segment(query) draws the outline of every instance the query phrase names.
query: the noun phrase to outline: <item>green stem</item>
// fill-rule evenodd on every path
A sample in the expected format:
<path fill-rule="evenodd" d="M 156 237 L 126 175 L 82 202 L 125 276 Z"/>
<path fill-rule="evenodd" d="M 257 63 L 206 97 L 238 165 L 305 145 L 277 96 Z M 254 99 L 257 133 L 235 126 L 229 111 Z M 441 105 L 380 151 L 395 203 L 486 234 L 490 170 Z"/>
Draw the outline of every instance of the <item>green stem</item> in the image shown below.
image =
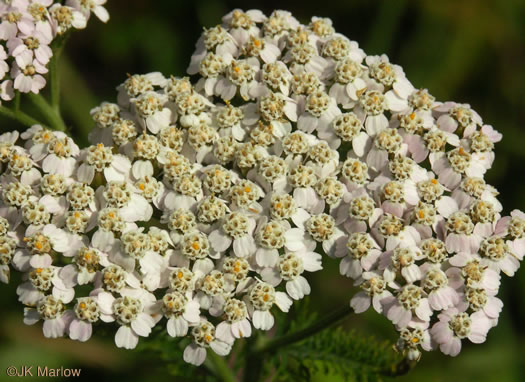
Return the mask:
<path fill-rule="evenodd" d="M 347 304 L 344 306 L 334 311 L 320 319 L 310 326 L 302 330 L 288 334 L 270 341 L 257 348 L 254 352 L 254 354 L 261 355 L 265 353 L 271 353 L 281 348 L 303 340 L 331 326 L 353 312 L 353 309 Z"/>
<path fill-rule="evenodd" d="M 61 131 L 65 132 L 67 130 L 65 124 L 60 115 L 45 99 L 41 94 L 28 93 L 29 98 L 36 107 L 42 114 L 46 119 L 52 129 Z"/>
<path fill-rule="evenodd" d="M 49 74 L 50 86 L 51 102 L 51 106 L 57 115 L 60 111 L 59 101 L 60 97 L 60 84 L 58 72 L 58 56 L 59 52 L 55 52 L 51 58 L 49 64 Z"/>
<path fill-rule="evenodd" d="M 50 60 L 49 65 L 49 75 L 50 89 L 51 101 L 50 103 L 56 114 L 60 115 L 60 87 L 59 64 L 58 66 L 59 61 L 67 36 L 63 36 L 60 38 L 55 40 L 52 46 L 53 50 L 53 54 Z"/>
<path fill-rule="evenodd" d="M 209 350 L 207 356 L 213 366 L 215 372 L 221 381 L 228 382 L 235 382 L 236 378 L 232 371 L 226 362 L 224 358 L 218 355 L 213 351 Z"/>
<path fill-rule="evenodd" d="M 42 124 L 41 122 L 22 112 L 18 110 L 19 111 L 14 111 L 10 109 L 0 105 L 0 115 L 1 115 L 19 122 L 20 123 L 24 125 L 29 127 L 36 124 Z"/>

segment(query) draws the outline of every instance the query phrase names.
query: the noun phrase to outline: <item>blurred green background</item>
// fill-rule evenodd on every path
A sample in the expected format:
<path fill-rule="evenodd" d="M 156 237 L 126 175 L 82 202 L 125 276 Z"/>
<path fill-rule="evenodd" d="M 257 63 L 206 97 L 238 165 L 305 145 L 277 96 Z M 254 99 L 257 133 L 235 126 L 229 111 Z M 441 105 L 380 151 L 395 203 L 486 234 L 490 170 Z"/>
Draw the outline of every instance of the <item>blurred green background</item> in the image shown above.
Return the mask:
<path fill-rule="evenodd" d="M 500 198 L 507 213 L 516 208 L 525 210 L 525 127 L 525 0 L 482 1 L 472 0 L 377 1 L 355 0 L 303 3 L 288 1 L 239 1 L 109 0 L 110 21 L 106 26 L 93 18 L 85 31 L 74 33 L 69 40 L 61 63 L 64 118 L 75 128 L 76 139 L 86 143 L 86 132 L 92 125 L 88 111 L 103 100 L 114 101 L 116 97 L 115 87 L 130 74 L 155 71 L 182 76 L 203 26 L 209 27 L 220 23 L 221 16 L 234 8 L 258 8 L 269 14 L 274 9 L 288 9 L 304 24 L 314 15 L 332 18 L 337 31 L 357 41 L 368 54 L 386 53 L 394 63 L 401 64 L 414 86 L 426 88 L 441 101 L 452 100 L 473 105 L 485 121 L 503 133 L 504 139 L 496 147 L 497 159 L 486 179 L 501 192 Z M 13 283 L 8 287 L 2 286 L 0 290 L 0 381 L 8 380 L 4 372 L 8 366 L 37 365 L 53 367 L 82 367 L 82 379 L 90 380 L 173 381 L 166 364 L 159 362 L 157 356 L 117 350 L 112 344 L 113 332 L 83 344 L 62 340 L 45 340 L 39 326 L 27 327 L 22 324 L 22 313 Z M 476 346 L 465 345 L 461 355 L 453 359 L 438 352 L 424 355 L 418 367 L 399 381 L 525 381 L 525 270 L 520 270 L 515 278 L 504 280 L 500 296 L 505 304 L 499 325 L 491 331 L 485 344 Z M 338 275 L 337 262 L 327 259 L 325 263 L 326 271 L 314 274 L 311 307 L 321 314 L 346 303 L 352 293 L 351 282 Z M 395 332 L 385 318 L 371 312 L 346 320 L 345 325 L 381 339 L 396 340 Z M 0 120 L 0 131 L 20 128 L 10 121 Z M 339 377 L 319 375 L 317 381 L 340 381 Z"/>

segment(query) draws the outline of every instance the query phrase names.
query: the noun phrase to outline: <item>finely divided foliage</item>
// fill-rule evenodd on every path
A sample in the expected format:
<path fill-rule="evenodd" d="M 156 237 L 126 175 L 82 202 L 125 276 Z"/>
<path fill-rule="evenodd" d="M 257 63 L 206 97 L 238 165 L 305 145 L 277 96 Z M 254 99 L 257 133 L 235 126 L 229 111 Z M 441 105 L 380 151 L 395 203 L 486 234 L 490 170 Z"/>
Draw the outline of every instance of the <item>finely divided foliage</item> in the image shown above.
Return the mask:
<path fill-rule="evenodd" d="M 452 357 L 460 353 L 462 340 L 483 343 L 489 330 L 496 325 L 503 303 L 497 298 L 501 273 L 513 276 L 525 254 L 525 214 L 517 210 L 502 218 L 496 190 L 482 179 L 494 160 L 493 146 L 502 137 L 468 105 L 438 101 L 425 89 L 414 89 L 401 68 L 382 56 L 367 56 L 357 43 L 334 31 L 330 19 L 314 17 L 304 26 L 287 11 L 276 11 L 268 16 L 257 10 L 235 10 L 223 17 L 222 24 L 205 30 L 198 41 L 187 72 L 193 77 L 166 77 L 159 73 L 130 75 L 118 88 L 117 103 L 103 103 L 91 111 L 95 125 L 89 137 L 92 146 L 80 149 L 67 135 L 36 125 L 20 135 L 16 132 L 0 135 L 1 184 L 0 231 L 0 281 L 8 283 L 12 269 L 24 273 L 17 291 L 28 325 L 44 320 L 44 336 L 87 341 L 97 325 L 116 322 L 115 345 L 131 350 L 158 325 L 171 336 L 192 338 L 183 355 L 184 361 L 200 366 L 210 350 L 224 357 L 237 339 L 251 336 L 254 329 L 269 330 L 274 326 L 274 309 L 284 311 L 311 292 L 308 274 L 322 269 L 322 261 L 340 260 L 340 272 L 362 289 L 349 302 L 357 314 L 371 308 L 387 317 L 401 336 L 396 346 L 409 360 L 418 360 L 422 350 L 438 349 Z M 68 26 L 63 15 L 72 14 L 71 25 L 93 12 L 105 22 L 104 1 L 71 1 L 71 7 L 16 0 L 2 7 L 1 38 L 8 41 L 12 75 L 2 83 L 3 99 L 13 87 L 26 92 L 38 88 L 48 50 L 33 49 L 36 37 L 46 44 Z"/>

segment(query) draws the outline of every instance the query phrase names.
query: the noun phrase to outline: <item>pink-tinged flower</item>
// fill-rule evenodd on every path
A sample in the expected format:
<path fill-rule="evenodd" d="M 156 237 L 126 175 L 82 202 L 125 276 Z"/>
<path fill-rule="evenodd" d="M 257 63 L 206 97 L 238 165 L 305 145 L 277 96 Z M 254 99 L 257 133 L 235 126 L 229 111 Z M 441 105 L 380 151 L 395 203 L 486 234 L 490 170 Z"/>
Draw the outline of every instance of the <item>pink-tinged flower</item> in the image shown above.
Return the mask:
<path fill-rule="evenodd" d="M 502 140 L 503 135 L 500 133 L 496 130 L 490 125 L 483 125 L 480 131 L 491 141 L 489 142 L 496 143 Z"/>
<path fill-rule="evenodd" d="M 455 289 L 461 292 L 465 287 L 485 290 L 491 295 L 496 295 L 499 289 L 501 277 L 499 273 L 494 270 L 482 265 L 479 256 L 460 253 L 450 258 L 449 263 L 454 266 L 446 270 L 449 281 L 449 285 Z"/>
<path fill-rule="evenodd" d="M 304 271 L 313 272 L 318 271 L 322 269 L 321 260 L 321 255 L 314 252 L 298 251 L 300 252 L 290 252 L 281 257 L 278 265 L 273 268 L 266 268 L 260 272 L 264 281 L 274 286 L 279 285 L 283 280 L 286 281 L 286 290 L 288 294 L 292 299 L 297 300 L 302 299 L 305 295 L 309 295 L 311 291 L 311 287 L 306 279 L 303 275 Z"/>
<path fill-rule="evenodd" d="M 384 213 L 381 209 L 376 207 L 375 201 L 369 196 L 365 189 L 361 187 L 356 189 L 353 191 L 344 195 L 343 201 L 334 212 L 336 219 L 336 224 L 338 225 L 344 222 L 344 227 L 346 231 L 350 233 L 357 232 L 367 232 L 368 228 L 372 228 Z"/>
<path fill-rule="evenodd" d="M 225 67 L 224 75 L 220 75 L 214 88 L 214 95 L 221 97 L 224 101 L 228 101 L 235 97 L 237 93 L 246 101 L 254 98 L 260 94 L 254 92 L 257 86 L 257 82 L 255 79 L 256 74 L 260 68 L 258 59 L 249 59 L 245 60 L 233 60 Z"/>
<path fill-rule="evenodd" d="M 401 274 L 407 283 L 414 283 L 422 278 L 422 273 L 419 266 L 415 262 L 424 258 L 420 249 L 416 247 L 406 247 L 404 248 L 396 248 L 392 251 L 383 252 L 379 260 L 379 270 L 384 271 L 384 277 L 388 279 L 395 279 L 398 274 Z"/>
<path fill-rule="evenodd" d="M 38 163 L 48 154 L 47 145 L 53 140 L 55 136 L 54 134 L 55 132 L 49 129 L 45 128 L 38 124 L 32 126 L 21 134 L 22 139 L 26 140 L 24 147 L 28 150 L 32 157 L 34 161 Z"/>
<path fill-rule="evenodd" d="M 172 337 L 181 337 L 187 335 L 189 326 L 197 324 L 200 319 L 200 308 L 199 304 L 192 296 L 192 292 L 189 291 L 184 294 L 180 292 L 168 289 L 162 300 L 162 310 L 164 315 L 167 319 L 167 332 Z"/>
<path fill-rule="evenodd" d="M 17 24 L 20 31 L 25 34 L 32 34 L 36 29 L 50 37 L 52 36 L 52 29 L 49 20 L 50 17 L 48 8 L 53 4 L 53 0 L 18 0 L 13 1 L 13 6 L 23 10 L 21 19 Z"/>
<path fill-rule="evenodd" d="M 68 287 L 73 287 L 77 285 L 84 285 L 94 281 L 96 276 L 97 276 L 103 267 L 107 267 L 111 265 L 108 259 L 108 254 L 91 247 L 81 247 L 76 251 L 73 264 L 69 264 L 63 267 L 60 271 L 60 276 Z"/>
<path fill-rule="evenodd" d="M 234 298 L 228 298 L 226 301 L 221 310 L 221 316 L 223 313 L 226 319 L 217 325 L 216 332 L 217 338 L 230 344 L 234 343 L 235 339 L 250 337 L 252 332 L 252 328 L 249 319 L 248 309 L 245 302 Z"/>
<path fill-rule="evenodd" d="M 421 269 L 424 273 L 422 286 L 428 294 L 428 298 L 430 306 L 434 311 L 444 310 L 457 305 L 460 301 L 460 297 L 454 288 L 449 285 L 449 280 L 447 274 L 437 265 L 429 263 L 426 263 L 421 266 Z"/>
<path fill-rule="evenodd" d="M 306 42 L 307 43 L 293 44 L 283 57 L 282 60 L 284 62 L 291 68 L 292 74 L 297 75 L 304 73 L 312 73 L 321 79 L 329 77 L 331 65 L 330 60 L 318 55 L 317 47 L 313 44 Z"/>
<path fill-rule="evenodd" d="M 290 251 L 299 251 L 306 248 L 304 240 L 304 231 L 299 228 L 291 228 L 289 221 L 269 220 L 265 217 L 261 217 L 255 233 L 257 248 L 255 255 L 255 259 L 258 266 L 263 267 L 273 267 L 279 262 L 279 250 L 286 248 Z"/>
<path fill-rule="evenodd" d="M 293 188 L 293 199 L 296 205 L 303 211 L 306 210 L 312 213 L 319 213 L 323 211 L 324 207 L 324 202 L 318 195 L 313 187 L 318 183 L 318 177 L 315 172 L 315 169 L 310 166 L 299 164 L 298 166 L 290 169 L 288 176 L 288 180 Z M 304 215 L 303 212 L 300 213 Z"/>
<path fill-rule="evenodd" d="M 8 41 L 16 37 L 18 30 L 18 24 L 22 19 L 22 9 L 15 7 L 11 4 L 6 10 L 2 12 L 2 21 L 0 24 L 0 40 Z"/>
<path fill-rule="evenodd" d="M 119 214 L 125 222 L 147 221 L 150 219 L 153 212 L 153 208 L 145 197 L 141 195 L 135 187 L 126 182 L 114 181 L 109 181 L 103 191 L 100 187 L 98 190 L 97 197 L 101 206 L 111 208 L 116 208 Z"/>
<path fill-rule="evenodd" d="M 457 356 L 461 350 L 461 340 L 467 338 L 474 343 L 483 343 L 486 339 L 487 334 L 492 326 L 491 322 L 483 312 L 479 311 L 470 315 L 464 312 L 460 312 L 457 308 L 451 308 L 438 315 L 439 320 L 430 330 L 433 340 L 439 344 L 440 349 L 444 354 L 452 356 Z"/>
<path fill-rule="evenodd" d="M 53 251 L 66 255 L 68 255 L 71 249 L 71 238 L 65 231 L 57 227 L 53 224 L 46 224 L 45 226 L 26 230 L 24 241 L 26 245 L 27 251 L 24 251 L 24 255 L 16 256 L 14 263 L 17 267 L 22 268 L 26 260 L 26 255 L 29 259 L 29 265 L 34 268 L 46 268 L 52 265 L 53 260 L 50 254 Z"/>
<path fill-rule="evenodd" d="M 8 56 L 3 45 L 0 45 L 0 80 L 2 80 L 6 74 L 7 73 L 9 72 L 9 66 L 6 61 L 8 58 Z M 4 92 L 0 93 L 1 94 Z"/>
<path fill-rule="evenodd" d="M 439 177 L 439 182 L 451 189 L 455 189 L 460 183 L 463 176 L 482 178 L 491 164 L 486 161 L 490 158 L 479 153 L 471 153 L 462 147 L 449 151 L 446 155 L 444 154 L 432 163 L 432 169 Z"/>
<path fill-rule="evenodd" d="M 107 10 L 103 6 L 107 0 L 67 0 L 66 4 L 80 10 L 87 20 L 93 12 L 97 18 L 101 21 L 105 23 L 109 20 L 109 14 Z"/>
<path fill-rule="evenodd" d="M 46 338 L 58 338 L 65 335 L 74 316 L 73 312 L 66 309 L 65 303 L 58 298 L 50 295 L 41 298 L 36 305 L 36 308 L 24 308 L 24 323 L 27 325 L 33 325 L 41 319 L 44 319 L 43 329 L 43 333 Z"/>
<path fill-rule="evenodd" d="M 389 162 L 389 156 L 406 156 L 407 152 L 407 145 L 403 141 L 403 137 L 399 134 L 397 129 L 385 128 L 379 131 L 373 140 L 373 144 L 365 143 L 365 146 L 370 148 L 366 158 L 367 165 L 372 169 L 379 172 L 387 166 Z"/>
<path fill-rule="evenodd" d="M 235 107 L 229 103 L 225 105 L 218 105 L 214 107 L 213 119 L 206 113 L 202 113 L 201 109 L 183 113 L 179 118 L 180 124 L 185 127 L 193 127 L 194 129 L 203 124 L 209 125 L 213 125 L 213 129 L 222 137 L 231 136 L 237 141 L 242 142 L 246 137 L 250 127 L 258 121 L 258 117 L 255 104 L 251 103 L 242 107 Z M 186 93 L 189 97 L 194 95 L 202 98 L 202 96 L 195 93 Z"/>
<path fill-rule="evenodd" d="M 39 300 L 51 292 L 52 296 L 66 304 L 73 300 L 75 294 L 75 290 L 66 286 L 59 275 L 60 268 L 56 267 L 49 267 L 47 268 L 38 268 L 34 269 L 29 272 L 29 281 L 20 284 L 17 289 L 17 294 L 19 297 L 19 301 L 28 306 L 35 306 Z"/>
<path fill-rule="evenodd" d="M 324 252 L 329 256 L 334 257 L 336 253 L 337 248 L 336 244 L 341 241 L 344 241 L 344 234 L 336 225 L 335 219 L 330 215 L 323 213 L 314 215 L 310 215 L 305 211 L 300 218 L 294 219 L 294 223 L 305 232 L 304 238 L 303 238 L 306 248 L 311 248 L 312 250 L 320 243 Z"/>
<path fill-rule="evenodd" d="M 410 179 L 399 181 L 383 175 L 379 175 L 366 187 L 371 191 L 385 213 L 389 213 L 398 217 L 402 218 L 406 211 L 412 206 L 418 205 L 419 199 L 416 183 Z"/>
<path fill-rule="evenodd" d="M 168 80 L 159 72 L 151 72 L 144 74 L 137 74 L 129 76 L 124 82 L 117 87 L 118 94 L 117 99 L 118 105 L 125 108 L 129 107 L 131 98 L 135 98 L 158 87 L 166 87 L 166 94 L 170 94 L 170 99 L 176 99 L 180 94 L 192 89 L 188 83 L 189 89 L 182 89 L 176 86 L 176 92 L 171 88 Z M 103 128 L 110 127 L 117 119 L 119 109 L 115 104 L 104 102 L 101 105 L 91 110 L 91 114 L 99 127 Z M 132 115 L 124 112 L 122 118 L 134 119 Z M 185 79 L 179 79 L 181 83 L 186 84 Z"/>
<path fill-rule="evenodd" d="M 256 223 L 254 219 L 248 215 L 241 212 L 233 212 L 225 217 L 222 221 L 222 225 L 221 227 L 210 232 L 209 237 L 210 244 L 215 251 L 223 253 L 233 244 L 233 253 L 238 257 L 247 257 L 255 253 L 256 249 L 255 241 L 253 236 L 253 232 L 256 226 Z"/>
<path fill-rule="evenodd" d="M 311 133 L 319 129 L 321 130 L 326 129 L 341 112 L 336 103 L 331 97 L 322 90 L 319 90 L 308 95 L 305 99 L 301 99 L 298 103 L 299 117 L 298 115 L 297 126 L 298 129 L 307 133 Z"/>
<path fill-rule="evenodd" d="M 106 147 L 102 144 L 97 144 L 81 151 L 80 157 L 84 162 L 78 168 L 77 173 L 77 177 L 79 181 L 89 184 L 93 181 L 95 174 L 103 172 L 104 177 L 108 181 L 124 181 L 130 178 L 131 162 L 126 156 L 118 154 L 113 154 L 110 147 Z"/>
<path fill-rule="evenodd" d="M 186 346 L 183 354 L 183 358 L 185 362 L 198 366 L 202 364 L 205 361 L 208 347 L 212 349 L 217 354 L 221 356 L 227 355 L 231 350 L 231 344 L 219 339 L 216 334 L 216 327 L 205 319 L 202 319 L 197 325 L 192 328 L 191 333 L 193 338 L 193 342 Z"/>
<path fill-rule="evenodd" d="M 494 211 L 501 212 L 503 208 L 496 196 L 500 194 L 494 187 L 486 183 L 484 179 L 480 177 L 465 177 L 457 188 L 453 191 L 451 196 L 457 203 L 459 209 L 466 209 L 476 202 L 482 201 L 492 205 Z"/>
<path fill-rule="evenodd" d="M 383 308 L 382 301 L 387 298 L 392 297 L 392 293 L 386 289 L 389 284 L 396 285 L 386 280 L 380 275 L 374 272 L 363 272 L 360 278 L 354 283 L 359 286 L 362 290 L 354 295 L 350 301 L 350 305 L 356 313 L 361 313 L 367 310 L 372 305 L 374 309 L 377 313 L 383 313 Z"/>
<path fill-rule="evenodd" d="M 227 67 L 231 64 L 234 59 L 230 53 L 218 54 L 211 52 L 206 52 L 208 53 L 196 57 L 197 59 L 187 70 L 188 74 L 193 75 L 198 73 L 202 76 L 195 86 L 195 89 L 201 93 L 202 93 L 203 89 L 206 96 L 213 96 L 215 92 L 215 88 L 218 82 L 222 77 Z"/>
<path fill-rule="evenodd" d="M 521 261 L 525 254 L 525 214 L 521 211 L 517 210 L 513 210 L 509 216 L 499 219 L 496 225 L 494 234 L 498 236 L 505 236 L 507 245 L 508 245 L 510 251 Z"/>
<path fill-rule="evenodd" d="M 38 60 L 33 59 L 33 54 L 29 51 L 25 51 L 16 57 L 16 63 L 12 68 L 11 75 L 14 79 L 14 88 L 23 93 L 27 93 L 32 92 L 36 94 L 45 86 L 46 82 L 44 78 L 41 74 L 44 74 L 48 72 L 47 68 L 41 64 Z"/>
<path fill-rule="evenodd" d="M 461 296 L 461 300 L 456 307 L 460 310 L 465 310 L 469 308 L 476 312 L 483 312 L 493 323 L 494 327 L 497 323 L 498 319 L 503 307 L 503 303 L 500 299 L 496 297 L 497 291 L 495 290 L 488 290 L 466 286 Z"/>
<path fill-rule="evenodd" d="M 392 250 L 398 247 L 403 248 L 416 246 L 420 242 L 421 236 L 415 227 L 409 226 L 404 226 L 402 220 L 394 215 L 388 214 L 384 214 L 382 218 L 376 223 L 371 233 L 380 246 L 385 248 L 388 251 Z"/>
<path fill-rule="evenodd" d="M 71 340 L 77 340 L 81 342 L 84 342 L 90 339 L 93 331 L 92 324 L 99 321 L 100 311 L 96 298 L 97 297 L 88 297 L 78 298 L 73 310 L 75 316 L 70 323 L 67 331 Z"/>
<path fill-rule="evenodd" d="M 274 324 L 274 318 L 270 311 L 274 304 L 283 312 L 288 312 L 290 307 L 292 304 L 292 300 L 285 292 L 276 292 L 273 286 L 267 283 L 261 282 L 257 282 L 250 289 L 245 301 L 247 305 L 248 311 L 252 319 L 253 326 L 257 329 L 264 330 L 270 330 Z"/>
<path fill-rule="evenodd" d="M 482 264 L 497 272 L 501 271 L 508 276 L 512 277 L 520 265 L 520 260 L 511 252 L 509 247 L 504 238 L 495 236 L 483 240 L 480 245 L 479 252 Z"/>
<path fill-rule="evenodd" d="M 8 231 L 4 235 L 0 235 L 0 282 L 8 284 L 10 280 L 10 265 L 16 250 L 17 246 L 19 246 L 18 239 L 14 232 Z M 0 217 L 0 220 L 8 226 L 9 226 L 8 220 Z"/>
<path fill-rule="evenodd" d="M 254 57 L 258 58 L 267 64 L 275 63 L 281 54 L 281 50 L 279 48 L 271 39 L 267 38 L 254 37 L 252 36 L 244 45 L 242 49 L 244 54 L 249 57 Z"/>
<path fill-rule="evenodd" d="M 373 238 L 369 234 L 362 232 L 359 232 L 350 234 L 344 248 L 336 250 L 335 257 L 343 257 L 340 263 L 340 273 L 355 280 L 356 280 L 362 275 L 363 271 L 370 271 L 377 262 L 377 260 L 381 254 L 380 248 Z M 338 243 L 337 245 L 343 247 L 342 243 Z"/>
<path fill-rule="evenodd" d="M 59 35 L 63 35 L 72 28 L 79 29 L 85 29 L 87 22 L 86 16 L 79 11 L 74 8 L 68 6 L 64 6 L 60 4 L 55 4 L 50 7 L 49 12 L 51 17 L 51 21 L 54 34 Z"/>
<path fill-rule="evenodd" d="M 276 44 L 277 42 L 282 50 L 286 45 L 286 38 L 290 32 L 300 29 L 301 25 L 297 19 L 289 11 L 279 10 L 275 10 L 269 17 L 264 20 L 263 28 L 264 34 L 272 39 Z"/>
<path fill-rule="evenodd" d="M 33 186 L 40 180 L 41 176 L 40 171 L 36 168 L 36 164 L 24 149 L 18 146 L 13 146 L 9 154 L 7 162 L 7 169 L 6 173 L 15 177 L 19 177 L 21 183 L 27 185 Z"/>
<path fill-rule="evenodd" d="M 429 304 L 425 291 L 420 287 L 412 284 L 408 284 L 397 291 L 397 297 L 392 296 L 385 298 L 382 302 L 386 317 L 391 320 L 394 325 L 399 328 L 403 328 L 407 326 L 412 326 L 411 322 L 420 320 L 425 322 L 429 322 L 433 312 Z"/>
<path fill-rule="evenodd" d="M 235 9 L 224 16 L 222 19 L 224 26 L 228 27 L 231 34 L 239 46 L 243 46 L 248 41 L 250 37 L 258 37 L 260 29 L 255 24 L 264 22 L 268 18 L 259 10 L 253 9 L 245 12 L 239 9 Z"/>
<path fill-rule="evenodd" d="M 227 30 L 220 25 L 207 29 L 206 28 L 196 44 L 196 49 L 191 58 L 190 67 L 201 60 L 205 56 L 208 51 L 214 51 L 218 54 L 222 55 L 228 53 L 237 58 L 239 49 L 235 40 Z"/>
<path fill-rule="evenodd" d="M 157 134 L 162 128 L 170 125 L 174 120 L 175 116 L 173 111 L 165 105 L 167 101 L 167 96 L 158 94 L 158 93 L 151 91 L 147 91 L 130 100 L 135 110 L 138 117 L 138 122 L 144 127 L 154 134 Z"/>
<path fill-rule="evenodd" d="M 330 147 L 337 149 L 344 142 L 352 145 L 353 153 L 358 157 L 362 157 L 369 151 L 372 144 L 372 140 L 369 137 L 363 130 L 362 120 L 353 112 L 345 112 L 335 117 L 329 125 L 320 127 L 317 133 L 319 138 L 327 141 Z"/>
<path fill-rule="evenodd" d="M 446 233 L 446 237 L 445 241 L 448 251 L 452 253 L 457 252 L 476 253 L 478 250 L 483 237 L 477 234 L 474 223 L 469 215 L 461 211 L 457 211 L 447 215 L 445 215 L 446 221 L 445 225 Z M 448 197 L 442 197 L 442 199 L 446 199 Z"/>
<path fill-rule="evenodd" d="M 78 146 L 74 142 L 74 141 L 65 134 L 61 132 L 54 132 L 54 138 L 47 144 L 47 150 L 49 154 L 42 160 L 42 168 L 45 173 L 62 175 L 66 177 L 71 177 L 76 169 L 77 162 L 76 158 L 79 154 L 80 151 Z"/>
<path fill-rule="evenodd" d="M 335 82 L 330 88 L 329 95 L 335 99 L 343 108 L 348 109 L 352 108 L 358 100 L 359 95 L 366 87 L 365 81 L 361 78 L 366 67 L 358 62 L 353 60 L 350 57 L 335 63 Z"/>
<path fill-rule="evenodd" d="M 389 109 L 396 112 L 402 111 L 408 107 L 408 98 L 413 91 L 415 90 L 411 83 L 407 80 L 403 70 L 400 66 L 390 63 L 388 58 L 385 54 L 380 56 L 367 56 L 365 60 L 369 68 L 369 76 L 375 80 L 377 84 L 388 89 L 389 88 L 393 88 L 384 95 Z"/>
<path fill-rule="evenodd" d="M 417 134 L 404 134 L 404 141 L 408 146 L 408 150 L 413 159 L 418 163 L 423 162 L 428 157 L 431 165 L 443 156 L 445 148 L 447 144 L 456 147 L 460 146 L 460 141 L 457 135 L 439 129 L 433 125 L 430 125 L 425 133 L 421 136 Z M 415 115 L 414 120 L 418 121 L 418 114 L 412 113 L 407 116 L 401 117 L 401 123 L 405 130 L 409 127 L 410 116 Z M 433 118 L 430 123 L 434 123 Z"/>
<path fill-rule="evenodd" d="M 4 100 L 5 101 L 9 101 L 13 99 L 15 94 L 13 88 L 13 81 L 11 80 L 4 80 L 0 85 L 0 99 Z"/>
<path fill-rule="evenodd" d="M 46 65 L 49 61 L 53 54 L 52 50 L 49 46 L 53 38 L 37 30 L 35 30 L 32 34 L 26 35 L 20 35 L 15 38 L 9 40 L 7 44 L 10 53 L 14 58 L 27 51 L 42 65 Z"/>
<path fill-rule="evenodd" d="M 354 109 L 354 112 L 365 127 L 367 134 L 371 137 L 373 137 L 381 131 L 389 126 L 388 120 L 384 114 L 384 111 L 388 109 L 384 95 L 381 90 L 377 89 L 381 87 L 371 85 L 373 86 L 367 87 L 366 91 L 360 94 L 358 103 Z"/>
<path fill-rule="evenodd" d="M 112 294 L 102 291 L 96 295 L 96 300 L 100 310 L 100 319 L 105 322 L 112 322 L 116 321 L 120 326 L 115 336 L 115 343 L 119 348 L 132 349 L 136 347 L 138 343 L 139 337 L 148 337 L 152 329 L 162 316 L 159 314 L 155 314 L 155 296 L 143 290 L 130 290 L 128 294 L 115 298 Z"/>
<path fill-rule="evenodd" d="M 441 114 L 437 120 L 437 125 L 441 130 L 453 133 L 460 127 L 463 129 L 463 137 L 467 136 L 471 134 L 475 131 L 477 127 L 482 125 L 482 120 L 478 113 L 473 110 L 468 104 L 458 104 L 454 102 L 447 102 L 433 109 L 435 113 Z"/>

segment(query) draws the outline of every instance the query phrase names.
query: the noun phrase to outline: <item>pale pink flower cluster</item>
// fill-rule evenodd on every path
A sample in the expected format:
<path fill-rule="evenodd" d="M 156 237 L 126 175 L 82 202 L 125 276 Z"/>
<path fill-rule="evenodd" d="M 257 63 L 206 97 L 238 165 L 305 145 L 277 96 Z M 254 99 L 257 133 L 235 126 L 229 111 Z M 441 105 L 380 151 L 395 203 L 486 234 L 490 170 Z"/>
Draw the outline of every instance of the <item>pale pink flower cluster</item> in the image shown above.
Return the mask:
<path fill-rule="evenodd" d="M 92 146 L 80 150 L 69 137 L 35 125 L 20 137 L 13 133 L 0 136 L 1 186 L 0 276 L 7 283 L 11 268 L 24 272 L 24 283 L 17 288 L 29 325 L 43 318 L 45 336 L 88 340 L 95 325 L 115 321 L 119 327 L 114 340 L 119 347 L 134 348 L 140 337 L 148 337 L 154 325 L 163 325 L 170 336 L 191 338 L 183 354 L 187 363 L 203 364 L 208 347 L 220 355 L 227 355 L 236 339 L 250 336 L 253 329 L 268 330 L 274 326 L 273 306 L 287 313 L 292 303 L 311 293 L 308 273 L 322 270 L 322 257 L 340 258 L 340 271 L 362 289 L 349 302 L 358 314 L 371 307 L 391 320 L 401 335 L 397 347 L 412 359 L 419 359 L 420 351 L 440 348 L 445 354 L 458 355 L 464 337 L 475 343 L 483 342 L 490 328 L 496 325 L 503 304 L 497 297 L 502 272 L 512 277 L 525 253 L 525 215 L 517 210 L 502 218 L 496 190 L 482 179 L 494 160 L 493 146 L 502 137 L 467 105 L 437 102 L 427 91 L 413 88 L 401 69 L 385 56 L 367 56 L 357 43 L 335 32 L 329 19 L 314 17 L 308 25 L 302 25 L 287 11 L 276 11 L 267 17 L 259 11 L 235 10 L 224 17 L 222 24 L 204 31 L 188 70 L 197 80 L 153 73 L 129 76 L 118 88 L 117 103 L 103 103 L 91 111 L 95 126 L 89 137 Z"/>
<path fill-rule="evenodd" d="M 22 93 L 38 93 L 46 84 L 45 76 L 48 71 L 47 66 L 53 54 L 51 46 L 53 41 L 60 38 L 72 28 L 79 29 L 85 28 L 90 12 L 94 12 L 99 19 L 105 22 L 110 18 L 103 5 L 107 0 L 68 0 L 67 5 L 63 5 L 62 2 L 51 0 L 11 0 L 0 3 L 0 99 L 7 101 L 13 99 L 16 89 Z"/>

